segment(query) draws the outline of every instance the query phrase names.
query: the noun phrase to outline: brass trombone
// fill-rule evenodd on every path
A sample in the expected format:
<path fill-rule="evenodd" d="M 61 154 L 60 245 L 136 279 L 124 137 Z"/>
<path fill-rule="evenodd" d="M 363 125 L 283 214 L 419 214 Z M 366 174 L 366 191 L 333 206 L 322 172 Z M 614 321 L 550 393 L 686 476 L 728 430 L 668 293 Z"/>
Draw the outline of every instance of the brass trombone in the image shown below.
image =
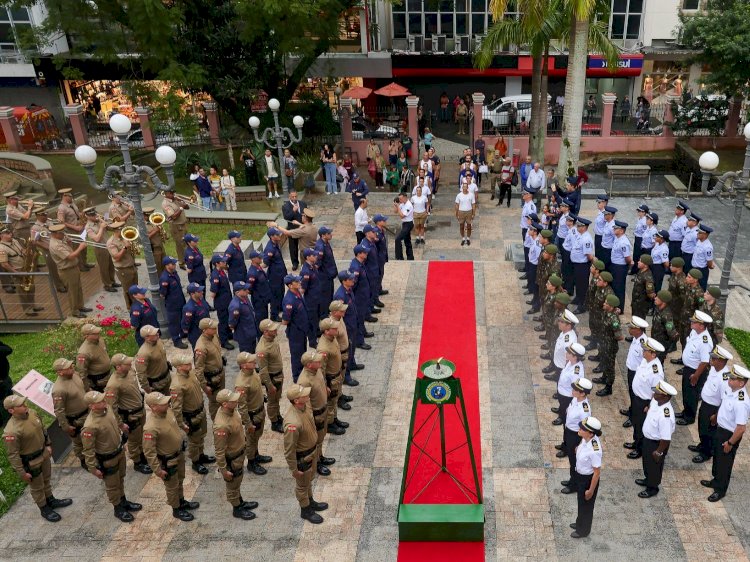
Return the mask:
<path fill-rule="evenodd" d="M 175 193 L 174 197 L 177 200 L 188 205 L 193 208 L 206 212 L 210 212 L 213 210 L 204 208 L 201 204 L 197 203 L 197 201 L 194 194 L 191 198 L 184 195 L 178 194 Z"/>
<path fill-rule="evenodd" d="M 138 241 L 140 235 L 139 231 L 136 227 L 132 226 L 127 226 L 122 229 L 121 234 L 122 238 L 129 243 L 130 250 L 134 257 L 142 252 L 142 245 Z"/>
<path fill-rule="evenodd" d="M 76 244 L 85 244 L 97 248 L 107 249 L 106 243 L 101 242 L 97 242 L 83 238 L 83 236 L 79 234 L 65 233 L 64 235 L 67 240 Z M 38 238 L 49 240 L 49 232 L 42 232 L 38 234 Z"/>

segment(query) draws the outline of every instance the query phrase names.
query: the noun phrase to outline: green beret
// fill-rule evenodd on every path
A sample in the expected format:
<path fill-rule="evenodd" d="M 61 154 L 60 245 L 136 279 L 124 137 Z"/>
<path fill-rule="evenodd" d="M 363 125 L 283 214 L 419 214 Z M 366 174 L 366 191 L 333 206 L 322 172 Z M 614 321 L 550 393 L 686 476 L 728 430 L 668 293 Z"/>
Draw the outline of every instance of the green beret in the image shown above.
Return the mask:
<path fill-rule="evenodd" d="M 666 289 L 665 289 L 658 291 L 657 296 L 662 302 L 666 303 L 670 303 L 672 300 L 672 295 L 670 291 Z"/>
<path fill-rule="evenodd" d="M 653 264 L 653 260 L 651 255 L 649 254 L 644 254 L 640 256 L 639 260 L 645 265 L 651 266 Z"/>
<path fill-rule="evenodd" d="M 675 267 L 684 267 L 685 263 L 684 259 L 680 257 L 675 257 L 675 258 L 671 260 L 670 264 Z"/>
<path fill-rule="evenodd" d="M 545 229 L 540 232 L 541 236 L 547 239 L 552 239 L 553 235 L 553 233 L 551 230 Z"/>
<path fill-rule="evenodd" d="M 605 302 L 610 306 L 614 308 L 614 307 L 618 307 L 620 304 L 620 300 L 617 296 L 613 294 L 609 294 L 606 298 Z"/>
<path fill-rule="evenodd" d="M 592 262 L 594 266 L 597 270 L 602 271 L 606 269 L 606 267 L 603 261 L 596 259 Z"/>
<path fill-rule="evenodd" d="M 551 285 L 555 287 L 561 287 L 563 282 L 561 278 L 556 275 L 551 275 L 548 280 L 548 281 Z"/>
<path fill-rule="evenodd" d="M 694 268 L 689 271 L 688 275 L 697 280 L 701 280 L 703 277 L 703 273 L 698 269 Z"/>
<path fill-rule="evenodd" d="M 558 302 L 565 305 L 565 306 L 569 305 L 571 301 L 571 296 L 566 293 L 558 293 L 555 297 L 556 302 Z"/>
<path fill-rule="evenodd" d="M 613 280 L 613 276 L 610 272 L 604 271 L 602 271 L 599 276 L 600 278 L 601 279 L 607 282 L 611 283 Z"/>
<path fill-rule="evenodd" d="M 715 298 L 720 298 L 721 295 L 721 291 L 719 287 L 715 286 L 712 286 L 708 288 L 708 290 L 709 294 Z"/>
<path fill-rule="evenodd" d="M 545 252 L 551 255 L 556 255 L 558 251 L 557 245 L 553 244 L 548 244 L 545 248 Z"/>

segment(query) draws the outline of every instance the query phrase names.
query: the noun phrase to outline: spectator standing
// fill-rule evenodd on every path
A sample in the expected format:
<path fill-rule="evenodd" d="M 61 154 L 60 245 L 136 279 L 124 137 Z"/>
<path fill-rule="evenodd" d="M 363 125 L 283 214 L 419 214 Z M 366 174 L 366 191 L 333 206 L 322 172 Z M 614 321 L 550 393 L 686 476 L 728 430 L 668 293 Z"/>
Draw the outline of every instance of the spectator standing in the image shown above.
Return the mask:
<path fill-rule="evenodd" d="M 225 210 L 225 202 L 222 194 L 221 181 L 221 177 L 218 172 L 218 170 L 215 166 L 211 166 L 210 171 L 209 180 L 211 185 L 212 195 L 211 193 L 213 207 L 217 210 L 221 211 Z"/>
<path fill-rule="evenodd" d="M 297 161 L 291 153 L 289 149 L 285 149 L 283 158 L 284 178 L 284 187 L 287 193 L 290 193 L 294 188 L 295 179 L 297 172 Z"/>
<path fill-rule="evenodd" d="M 212 199 L 212 188 L 210 180 L 207 178 L 205 170 L 201 167 L 198 171 L 198 176 L 194 182 L 203 207 L 204 209 L 209 210 L 211 209 Z"/>
<path fill-rule="evenodd" d="M 449 122 L 450 118 L 450 100 L 446 92 L 443 92 L 440 97 L 439 104 L 440 102 L 440 120 L 443 124 Z"/>
<path fill-rule="evenodd" d="M 528 173 L 528 178 L 525 185 L 530 192 L 533 193 L 537 209 L 541 208 L 541 202 L 542 194 L 544 194 L 546 189 L 546 175 L 543 169 L 541 169 L 539 162 L 535 162 L 532 169 Z"/>
<path fill-rule="evenodd" d="M 423 191 L 422 187 L 418 185 L 415 189 L 416 193 L 412 195 L 410 200 L 413 206 L 414 220 L 414 227 L 416 234 L 416 239 L 415 244 L 417 245 L 425 243 L 424 237 L 425 231 L 425 226 L 428 214 L 429 198 L 427 194 Z"/>
<path fill-rule="evenodd" d="M 222 194 L 226 202 L 227 210 L 232 211 L 237 211 L 236 200 L 236 185 L 234 176 L 230 175 L 228 170 L 225 167 L 222 171 L 221 182 L 221 186 Z"/>
<path fill-rule="evenodd" d="M 328 195 L 337 193 L 336 176 L 336 162 L 337 160 L 335 151 L 331 148 L 329 144 L 325 143 L 321 150 L 321 161 L 322 161 L 325 174 L 326 188 L 326 192 Z"/>
<path fill-rule="evenodd" d="M 455 110 L 455 119 L 458 125 L 458 135 L 465 135 L 468 116 L 468 108 L 463 100 L 459 98 L 459 103 Z"/>
<path fill-rule="evenodd" d="M 349 168 L 347 169 L 345 160 L 343 161 L 339 159 L 337 163 L 337 175 L 338 193 L 344 192 L 345 188 L 348 183 L 350 176 L 350 172 L 352 168 L 351 164 L 351 160 L 349 160 Z"/>
<path fill-rule="evenodd" d="M 251 148 L 245 148 L 240 157 L 241 161 L 244 163 L 245 181 L 245 185 L 258 185 L 258 173 L 256 160 Z"/>
<path fill-rule="evenodd" d="M 266 184 L 267 196 L 268 199 L 274 198 L 280 198 L 278 191 L 278 185 L 280 165 L 277 157 L 274 157 L 270 149 L 266 149 L 263 156 L 260 161 L 259 166 L 261 176 Z"/>
<path fill-rule="evenodd" d="M 425 151 L 429 151 L 434 141 L 434 136 L 429 128 L 425 128 L 425 132 L 423 137 L 424 147 Z"/>
<path fill-rule="evenodd" d="M 403 260 L 403 246 L 406 250 L 406 260 L 414 261 L 411 239 L 411 232 L 414 226 L 413 217 L 413 205 L 407 198 L 406 193 L 401 193 L 394 203 L 394 209 L 399 215 L 401 222 L 401 229 L 395 240 L 395 254 L 397 260 Z"/>

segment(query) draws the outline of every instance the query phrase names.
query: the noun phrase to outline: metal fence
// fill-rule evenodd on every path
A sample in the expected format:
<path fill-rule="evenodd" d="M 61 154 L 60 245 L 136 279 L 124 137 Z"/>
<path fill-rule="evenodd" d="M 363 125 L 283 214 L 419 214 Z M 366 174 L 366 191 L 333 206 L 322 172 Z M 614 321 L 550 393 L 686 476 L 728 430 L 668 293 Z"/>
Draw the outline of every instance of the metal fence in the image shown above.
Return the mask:
<path fill-rule="evenodd" d="M 0 283 L 2 294 L 0 301 L 0 332 L 33 331 L 47 326 L 61 323 L 65 317 L 58 295 L 49 272 L 40 272 L 17 274 L 6 272 L 0 272 Z M 29 279 L 33 280 L 29 291 L 24 290 L 24 283 Z M 7 291 L 12 288 L 12 292 Z"/>
<path fill-rule="evenodd" d="M 374 110 L 367 110 L 360 107 L 352 113 L 352 132 L 354 140 L 359 140 L 372 138 L 379 139 L 394 139 L 398 138 L 408 130 L 407 113 L 406 107 L 397 106 L 396 104 L 386 107 L 379 107 Z"/>

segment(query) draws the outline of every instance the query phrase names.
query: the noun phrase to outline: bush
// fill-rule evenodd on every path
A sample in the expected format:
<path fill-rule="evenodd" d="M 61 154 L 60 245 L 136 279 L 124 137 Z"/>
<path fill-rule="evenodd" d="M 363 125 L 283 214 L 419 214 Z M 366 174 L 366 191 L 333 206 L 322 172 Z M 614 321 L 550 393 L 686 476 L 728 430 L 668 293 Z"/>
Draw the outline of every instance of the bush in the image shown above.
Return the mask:
<path fill-rule="evenodd" d="M 741 359 L 745 366 L 750 366 L 750 332 L 734 328 L 726 328 L 725 335 L 735 349 L 739 354 Z"/>

